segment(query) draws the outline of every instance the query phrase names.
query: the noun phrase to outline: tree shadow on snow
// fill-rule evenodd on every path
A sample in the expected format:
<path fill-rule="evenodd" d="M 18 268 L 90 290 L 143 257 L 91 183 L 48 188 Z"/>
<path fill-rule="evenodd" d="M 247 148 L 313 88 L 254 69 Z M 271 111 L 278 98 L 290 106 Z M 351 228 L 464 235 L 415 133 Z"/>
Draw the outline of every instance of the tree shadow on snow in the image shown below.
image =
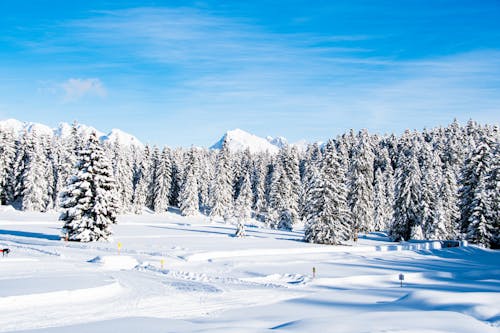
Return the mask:
<path fill-rule="evenodd" d="M 6 235 L 22 237 L 33 238 L 49 240 L 54 241 L 59 241 L 60 239 L 60 235 L 53 235 L 41 233 L 28 232 L 24 231 L 19 231 L 0 229 L 0 235 Z"/>

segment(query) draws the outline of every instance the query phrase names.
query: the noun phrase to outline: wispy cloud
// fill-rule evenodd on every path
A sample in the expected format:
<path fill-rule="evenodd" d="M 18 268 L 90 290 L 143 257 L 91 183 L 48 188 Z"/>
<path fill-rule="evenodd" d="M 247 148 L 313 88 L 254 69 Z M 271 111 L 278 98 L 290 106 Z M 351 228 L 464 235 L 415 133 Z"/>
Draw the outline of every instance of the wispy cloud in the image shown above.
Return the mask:
<path fill-rule="evenodd" d="M 134 8 L 123 10 L 95 12 L 89 17 L 64 23 L 58 28 L 67 32 L 48 43 L 48 51 L 71 53 L 71 45 L 76 38 L 79 42 L 73 53 L 88 55 L 110 66 L 96 69 L 93 75 L 101 77 L 100 71 L 105 71 L 119 83 L 123 81 L 123 96 L 136 102 L 139 106 L 147 103 L 178 117 L 172 121 L 192 121 L 197 118 L 204 126 L 224 122 L 224 126 L 241 126 L 242 122 L 268 127 L 279 134 L 298 133 L 295 139 L 312 136 L 300 130 L 304 128 L 317 133 L 316 139 L 330 137 L 334 129 L 366 127 L 373 130 L 392 131 L 411 126 L 418 127 L 451 121 L 454 116 L 490 120 L 499 114 L 500 96 L 500 52 L 483 50 L 446 56 L 425 56 L 411 60 L 388 56 L 382 57 L 377 46 L 391 41 L 384 35 L 292 33 L 276 32 L 259 25 L 249 19 L 223 16 L 219 13 L 191 8 Z M 88 95 L 105 96 L 107 91 L 99 79 L 70 79 L 62 85 L 66 102 L 77 100 Z"/>
<path fill-rule="evenodd" d="M 100 79 L 96 78 L 88 78 L 84 79 L 80 78 L 71 78 L 59 85 L 64 92 L 63 101 L 66 102 L 73 102 L 78 100 L 86 96 L 93 96 L 104 97 L 107 95 L 107 91 Z"/>

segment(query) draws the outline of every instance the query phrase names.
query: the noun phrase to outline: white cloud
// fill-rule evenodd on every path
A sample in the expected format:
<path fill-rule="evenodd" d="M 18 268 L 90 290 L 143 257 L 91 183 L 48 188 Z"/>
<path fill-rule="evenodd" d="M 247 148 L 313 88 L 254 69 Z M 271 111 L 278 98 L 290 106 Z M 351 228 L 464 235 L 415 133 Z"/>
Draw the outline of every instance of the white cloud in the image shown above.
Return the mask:
<path fill-rule="evenodd" d="M 107 95 L 107 91 L 102 82 L 97 78 L 89 78 L 85 79 L 79 78 L 71 78 L 61 84 L 61 87 L 64 91 L 64 96 L 63 98 L 64 102 L 72 102 L 80 99 L 86 96 L 93 96 L 104 97 Z"/>

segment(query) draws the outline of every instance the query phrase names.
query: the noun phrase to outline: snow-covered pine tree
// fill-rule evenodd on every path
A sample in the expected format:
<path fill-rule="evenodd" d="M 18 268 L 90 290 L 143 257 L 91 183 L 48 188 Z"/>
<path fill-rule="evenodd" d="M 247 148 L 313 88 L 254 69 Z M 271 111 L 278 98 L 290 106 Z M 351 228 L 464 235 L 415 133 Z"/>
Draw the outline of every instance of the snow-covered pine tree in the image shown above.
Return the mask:
<path fill-rule="evenodd" d="M 461 182 L 460 197 L 460 204 L 462 231 L 465 232 L 467 239 L 482 246 L 489 247 L 494 244 L 498 236 L 498 229 L 495 230 L 495 224 L 498 225 L 498 221 L 493 221 L 495 214 L 491 211 L 494 206 L 489 199 L 498 195 L 498 192 L 493 195 L 488 195 L 488 192 L 497 188 L 496 180 L 492 177 L 494 160 L 499 158 L 492 151 L 497 151 L 498 142 L 493 141 L 488 135 L 483 135 L 479 140 L 475 148 L 466 160 L 463 170 Z"/>
<path fill-rule="evenodd" d="M 53 185 L 52 183 L 53 190 L 51 199 L 54 207 L 60 207 L 60 194 L 67 183 L 75 162 L 73 158 L 76 154 L 71 149 L 71 145 L 69 143 L 67 138 L 53 138 L 51 142 L 51 146 L 49 159 L 53 173 Z"/>
<path fill-rule="evenodd" d="M 291 230 L 293 225 L 299 220 L 299 196 L 301 191 L 301 187 L 298 152 L 296 148 L 291 148 L 286 146 L 281 149 L 281 159 L 283 167 L 283 173 L 286 177 L 286 182 L 288 183 L 286 186 L 287 192 L 284 193 L 283 197 L 285 212 L 282 212 L 280 220 L 282 222 L 277 225 L 284 229 Z"/>
<path fill-rule="evenodd" d="M 59 218 L 64 224 L 62 230 L 63 235 L 67 235 L 69 240 L 84 242 L 109 240 L 111 233 L 111 225 L 116 222 L 117 205 L 113 196 L 115 185 L 111 163 L 105 155 L 95 132 L 92 132 L 88 140 L 87 146 L 78 152 L 78 160 L 75 168 L 75 172 L 61 196 L 61 206 L 63 210 Z"/>
<path fill-rule="evenodd" d="M 150 147 L 146 144 L 143 154 L 139 157 L 139 161 L 136 161 L 136 165 L 134 169 L 134 191 L 132 199 L 132 203 L 133 211 L 137 214 L 141 214 L 144 207 L 145 208 L 148 200 L 149 192 L 151 185 L 151 151 Z"/>
<path fill-rule="evenodd" d="M 350 171 L 349 204 L 351 211 L 351 216 L 353 220 L 354 228 L 361 232 L 367 232 L 374 231 L 374 192 L 373 188 L 374 174 L 373 168 L 374 160 L 374 156 L 371 145 L 369 136 L 367 130 L 362 130 L 358 136 L 358 144 L 353 151 L 352 159 L 352 163 Z"/>
<path fill-rule="evenodd" d="M 183 163 L 184 165 L 183 157 L 183 153 L 181 149 L 174 149 L 171 153 L 171 167 L 172 165 L 171 174 L 171 178 L 172 180 L 170 188 L 169 201 L 170 206 L 179 207 L 179 195 L 183 180 Z"/>
<path fill-rule="evenodd" d="M 252 184 L 253 200 L 253 208 L 256 214 L 259 216 L 265 212 L 266 202 L 266 176 L 268 164 L 268 160 L 269 156 L 267 154 L 257 155 L 254 163 L 253 170 L 251 180 Z"/>
<path fill-rule="evenodd" d="M 199 175 L 197 179 L 199 198 L 199 209 L 203 214 L 207 215 L 209 210 L 210 204 L 210 189 L 211 181 L 214 177 L 214 173 L 215 171 L 213 165 L 215 165 L 212 151 L 201 150 L 197 150 L 198 157 L 199 171 Z"/>
<path fill-rule="evenodd" d="M 239 194 L 243 181 L 243 179 L 250 170 L 251 164 L 252 156 L 248 147 L 244 152 L 239 153 L 239 152 L 235 154 L 235 159 L 234 157 L 232 167 L 231 169 L 233 173 L 233 196 L 234 202 L 239 195 Z"/>
<path fill-rule="evenodd" d="M 168 147 L 164 147 L 161 153 L 160 158 L 157 164 L 157 168 L 155 171 L 155 175 L 153 186 L 153 195 L 154 199 L 153 204 L 153 210 L 158 213 L 165 212 L 169 204 L 169 196 L 171 189 L 171 185 L 172 181 L 171 176 L 171 169 L 170 150 Z"/>
<path fill-rule="evenodd" d="M 346 170 L 339 164 L 339 160 L 334 142 L 330 139 L 325 147 L 320 170 L 313 177 L 313 184 L 310 189 L 310 196 L 311 200 L 309 204 L 311 207 L 307 209 L 308 213 L 306 218 L 305 237 L 305 241 L 313 243 L 330 244 L 338 244 L 351 238 L 352 234 L 352 228 L 350 224 L 350 215 L 347 200 L 347 191 L 344 180 Z"/>
<path fill-rule="evenodd" d="M 417 141 L 409 139 L 410 134 L 407 130 L 402 139 L 406 142 L 401 149 L 396 170 L 396 181 L 393 222 L 390 227 L 389 232 L 390 237 L 394 240 L 407 240 L 415 237 L 420 239 L 422 234 L 420 194 L 421 190 L 421 173 L 416 154 L 418 148 Z"/>
<path fill-rule="evenodd" d="M 197 180 L 199 173 L 198 165 L 196 155 L 196 149 L 192 147 L 188 152 L 187 159 L 184 170 L 184 179 L 180 190 L 179 197 L 179 207 L 182 215 L 187 216 L 194 215 L 199 212 L 199 202 L 198 187 Z"/>
<path fill-rule="evenodd" d="M 151 175 L 148 192 L 146 203 L 146 207 L 154 211 L 154 207 L 155 195 L 154 189 L 157 176 L 158 178 L 158 171 L 160 163 L 161 163 L 160 158 L 160 151 L 158 146 L 154 146 L 152 150 L 151 156 L 150 175 Z"/>
<path fill-rule="evenodd" d="M 245 222 L 251 217 L 252 197 L 252 193 L 249 172 L 247 172 L 243 177 L 240 188 L 239 194 L 235 202 L 235 217 L 237 220 L 237 230 L 235 236 L 237 237 L 241 237 L 245 236 Z"/>
<path fill-rule="evenodd" d="M 456 239 L 460 231 L 459 224 L 458 226 L 459 213 L 457 204 L 458 202 L 458 189 L 454 169 L 444 166 L 440 180 L 438 195 L 436 199 L 436 216 L 435 223 L 427 235 L 428 239 Z"/>
<path fill-rule="evenodd" d="M 500 146 L 498 136 L 491 150 L 488 158 L 491 162 L 490 170 L 485 179 L 485 186 L 486 216 L 486 220 L 491 221 L 492 229 L 492 237 L 488 241 L 488 246 L 495 249 L 500 249 Z"/>
<path fill-rule="evenodd" d="M 380 147 L 378 152 L 379 158 L 378 156 L 377 168 L 375 173 L 374 188 L 374 229 L 377 231 L 386 231 L 391 223 L 393 214 L 394 190 L 394 178 L 391 160 L 390 161 L 388 149 L 385 147 Z"/>
<path fill-rule="evenodd" d="M 113 168 L 113 172 L 116 183 L 116 190 L 118 210 L 119 213 L 128 213 L 133 212 L 132 208 L 133 186 L 133 179 L 134 175 L 133 168 L 133 162 L 132 157 L 134 156 L 133 147 L 126 147 L 122 146 L 119 140 L 116 140 L 111 147 L 110 153 L 112 157 Z"/>
<path fill-rule="evenodd" d="M 23 210 L 34 211 L 45 211 L 49 200 L 48 187 L 48 178 L 46 174 L 46 165 L 45 156 L 40 139 L 34 130 L 30 132 L 25 131 L 21 140 L 20 154 L 20 158 L 17 171 L 16 192 L 15 204 Z"/>
<path fill-rule="evenodd" d="M 287 184 L 285 181 L 285 177 L 283 174 L 283 170 L 281 162 L 279 158 L 275 158 L 272 164 L 272 173 L 270 177 L 269 191 L 268 198 L 266 222 L 270 228 L 277 228 L 278 223 L 283 207 L 282 197 L 286 192 L 284 188 Z"/>
<path fill-rule="evenodd" d="M 420 197 L 421 209 L 421 222 L 423 230 L 422 239 L 442 239 L 446 238 L 444 225 L 438 226 L 437 207 L 439 192 L 439 186 L 442 182 L 441 176 L 442 163 L 437 151 L 433 146 L 432 142 L 423 141 L 420 146 L 421 148 L 419 156 L 420 157 L 421 179 L 421 193 Z"/>
<path fill-rule="evenodd" d="M 309 203 L 312 199 L 313 191 L 316 179 L 318 176 L 322 155 L 318 143 L 313 144 L 308 146 L 306 153 L 306 157 L 303 166 L 304 169 L 302 178 L 302 194 L 299 201 L 300 207 L 300 217 L 304 222 L 307 216 L 314 212 L 309 212 L 309 209 L 315 209 Z"/>
<path fill-rule="evenodd" d="M 3 205 L 9 203 L 9 199 L 13 197 L 13 193 L 8 194 L 12 188 L 9 184 L 10 173 L 13 168 L 16 151 L 16 142 L 12 130 L 0 128 L 0 204 Z"/>
<path fill-rule="evenodd" d="M 222 147 L 219 152 L 217 158 L 215 177 L 212 184 L 210 194 L 210 200 L 211 204 L 210 217 L 222 217 L 227 221 L 231 216 L 231 212 L 233 208 L 233 186 L 232 171 L 229 167 L 232 165 L 231 156 L 226 140 L 224 140 Z"/>
<path fill-rule="evenodd" d="M 56 167 L 53 160 L 54 156 L 52 146 L 53 137 L 48 135 L 41 136 L 41 148 L 44 154 L 43 158 L 43 167 L 45 171 L 45 176 L 47 184 L 47 189 L 46 189 L 48 197 L 46 201 L 45 210 L 52 209 L 56 207 L 55 205 L 58 200 L 53 200 L 57 197 L 58 193 L 56 189 L 57 165 Z"/>

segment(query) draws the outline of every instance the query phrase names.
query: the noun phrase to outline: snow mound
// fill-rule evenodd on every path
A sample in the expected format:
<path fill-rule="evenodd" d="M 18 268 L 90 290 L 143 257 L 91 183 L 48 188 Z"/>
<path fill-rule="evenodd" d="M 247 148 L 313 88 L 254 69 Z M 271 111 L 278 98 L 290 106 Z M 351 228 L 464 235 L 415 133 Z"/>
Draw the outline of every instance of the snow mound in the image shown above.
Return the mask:
<path fill-rule="evenodd" d="M 219 141 L 210 147 L 210 149 L 221 149 L 224 141 L 227 141 L 228 147 L 230 151 L 237 152 L 244 151 L 247 149 L 249 149 L 251 153 L 262 153 L 267 152 L 271 154 L 275 154 L 279 152 L 279 148 L 271 143 L 267 140 L 249 133 L 240 129 L 236 129 L 227 132 Z"/>
<path fill-rule="evenodd" d="M 132 269 L 139 265 L 138 261 L 134 258 L 127 256 L 115 255 L 117 256 L 98 256 L 88 261 L 90 263 L 99 264 L 103 268 L 109 270 L 127 270 Z"/>
<path fill-rule="evenodd" d="M 120 294 L 123 290 L 121 286 L 118 282 L 113 282 L 113 283 L 98 287 L 56 291 L 52 292 L 0 297 L 0 311 L 11 311 L 17 309 L 25 309 L 39 307 L 59 305 L 62 304 L 69 304 L 73 305 L 79 303 L 83 303 L 107 299 Z"/>
<path fill-rule="evenodd" d="M 299 274 L 273 274 L 265 276 L 257 277 L 241 278 L 240 280 L 244 281 L 249 282 L 268 285 L 279 285 L 283 286 L 290 285 L 302 285 L 310 281 L 309 277 Z"/>

